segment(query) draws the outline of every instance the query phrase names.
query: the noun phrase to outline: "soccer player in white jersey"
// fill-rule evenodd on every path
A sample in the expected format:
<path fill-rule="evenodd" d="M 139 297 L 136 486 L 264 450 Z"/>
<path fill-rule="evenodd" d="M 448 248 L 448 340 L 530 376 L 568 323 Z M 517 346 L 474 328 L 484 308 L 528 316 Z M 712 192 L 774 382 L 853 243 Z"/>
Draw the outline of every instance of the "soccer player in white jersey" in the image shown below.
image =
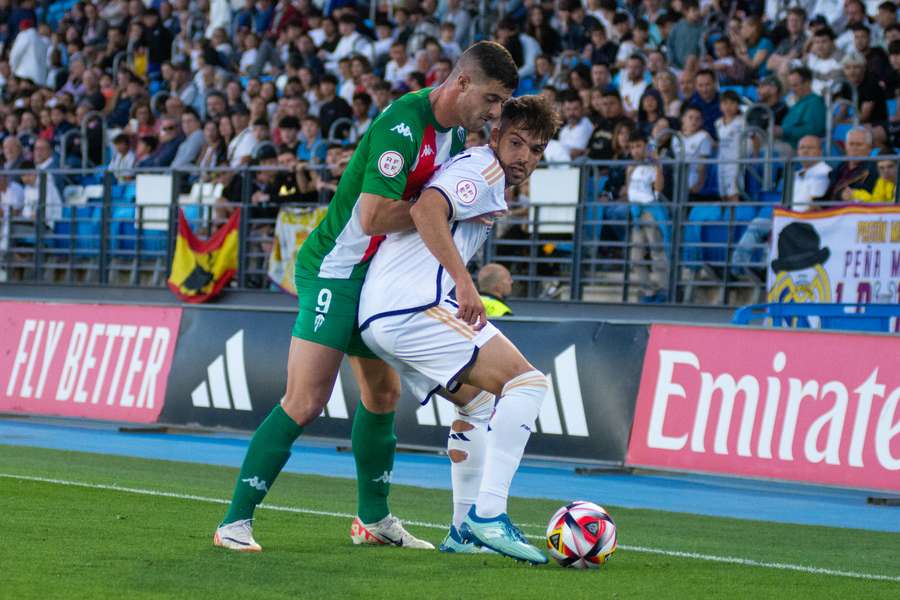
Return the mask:
<path fill-rule="evenodd" d="M 451 427 L 450 453 L 454 472 L 454 523 L 443 549 L 468 552 L 472 542 L 513 558 L 538 564 L 548 561 L 541 551 L 529 544 L 507 516 L 507 496 L 548 387 L 547 377 L 533 367 L 506 337 L 485 320 L 484 309 L 466 265 L 487 239 L 494 217 L 506 213 L 505 187 L 522 184 L 535 168 L 560 120 L 544 97 L 524 96 L 505 103 L 498 125 L 492 130 L 489 145 L 472 148 L 451 159 L 428 181 L 410 211 L 417 230 L 390 234 L 372 261 L 360 296 L 359 324 L 365 344 L 395 369 L 423 404 L 439 393 L 458 405 L 458 418 Z M 470 442 L 478 437 L 481 447 L 458 445 L 453 441 Z"/>

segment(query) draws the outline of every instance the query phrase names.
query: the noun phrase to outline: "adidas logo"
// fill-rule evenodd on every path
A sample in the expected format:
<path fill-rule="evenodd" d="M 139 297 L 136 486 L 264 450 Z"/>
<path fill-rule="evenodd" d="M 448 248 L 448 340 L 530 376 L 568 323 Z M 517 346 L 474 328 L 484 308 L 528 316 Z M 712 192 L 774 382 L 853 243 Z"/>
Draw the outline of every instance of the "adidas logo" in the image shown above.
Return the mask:
<path fill-rule="evenodd" d="M 193 406 L 201 408 L 233 409 L 247 411 L 253 411 L 247 382 L 243 346 L 244 331 L 240 330 L 226 341 L 225 355 L 219 355 L 207 368 L 207 380 L 200 383 L 191 393 L 191 398 Z"/>
<path fill-rule="evenodd" d="M 551 382 L 541 407 L 537 423 L 539 432 L 545 434 L 585 437 L 589 436 L 577 367 L 575 346 L 571 345 L 555 357 L 553 373 L 546 375 Z M 430 403 L 417 409 L 416 417 L 419 425 L 444 426 L 449 427 L 456 417 L 455 407 L 444 398 L 435 396 Z"/>
<path fill-rule="evenodd" d="M 251 487 L 259 491 L 267 492 L 269 491 L 265 480 L 260 480 L 256 475 L 251 478 L 245 478 L 240 481 L 247 483 Z"/>
<path fill-rule="evenodd" d="M 411 141 L 415 141 L 414 140 L 411 130 L 406 124 L 401 122 L 389 130 L 395 132 L 404 137 L 408 137 Z"/>
<path fill-rule="evenodd" d="M 426 144 L 421 154 L 422 157 L 425 157 L 430 156 L 434 154 L 434 152 L 431 146 Z"/>

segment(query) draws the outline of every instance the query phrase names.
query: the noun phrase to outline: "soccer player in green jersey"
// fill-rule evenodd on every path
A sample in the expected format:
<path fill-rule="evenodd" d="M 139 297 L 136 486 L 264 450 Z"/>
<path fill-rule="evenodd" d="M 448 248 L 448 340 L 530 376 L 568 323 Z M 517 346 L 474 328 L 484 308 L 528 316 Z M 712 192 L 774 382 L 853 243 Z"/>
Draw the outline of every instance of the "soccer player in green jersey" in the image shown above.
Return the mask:
<path fill-rule="evenodd" d="M 400 393 L 399 376 L 362 343 L 357 325 L 359 296 L 370 260 L 386 233 L 412 229 L 414 225 L 409 213 L 410 201 L 442 163 L 464 148 L 466 129 L 475 130 L 500 117 L 501 107 L 518 85 L 517 67 L 507 50 L 494 42 L 479 42 L 467 49 L 446 81 L 439 87 L 407 94 L 389 105 L 368 128 L 343 175 L 325 218 L 303 245 L 297 257 L 295 277 L 299 306 L 288 358 L 286 395 L 254 433 L 243 463 L 226 516 L 216 531 L 213 544 L 233 550 L 257 552 L 261 549 L 252 536 L 252 515 L 290 456 L 290 446 L 323 409 L 331 395 L 343 356 L 348 355 L 361 392 L 351 434 L 358 479 L 358 512 L 350 530 L 353 542 L 432 549 L 432 545 L 409 534 L 389 511 L 387 500 L 396 442 L 393 430 L 394 409 Z"/>

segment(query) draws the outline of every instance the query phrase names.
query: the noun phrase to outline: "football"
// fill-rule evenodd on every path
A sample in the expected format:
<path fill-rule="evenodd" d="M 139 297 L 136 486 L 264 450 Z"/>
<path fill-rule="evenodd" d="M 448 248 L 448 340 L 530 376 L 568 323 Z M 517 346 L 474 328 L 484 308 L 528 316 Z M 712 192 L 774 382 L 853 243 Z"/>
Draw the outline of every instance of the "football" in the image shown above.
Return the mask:
<path fill-rule="evenodd" d="M 604 564 L 617 548 L 617 534 L 615 522 L 604 508 L 591 502 L 581 501 L 574 501 L 560 508 L 549 521 L 546 536 L 547 547 L 551 555 L 561 566 L 582 569 L 597 568 Z"/>

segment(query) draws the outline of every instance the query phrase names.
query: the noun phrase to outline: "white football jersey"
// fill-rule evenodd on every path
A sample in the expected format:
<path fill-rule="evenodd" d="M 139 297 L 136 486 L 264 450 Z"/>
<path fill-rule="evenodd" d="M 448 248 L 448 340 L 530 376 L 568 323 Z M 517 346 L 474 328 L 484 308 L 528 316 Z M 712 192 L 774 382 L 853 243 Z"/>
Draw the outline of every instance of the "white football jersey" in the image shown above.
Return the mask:
<path fill-rule="evenodd" d="M 373 320 L 385 316 L 416 312 L 436 306 L 455 287 L 452 279 L 428 249 L 416 230 L 389 234 L 380 246 L 369 266 L 359 302 L 359 323 L 362 330 Z M 486 145 L 465 150 L 445 163 L 423 187 L 423 192 L 430 187 L 440 192 L 449 205 L 451 233 L 464 263 L 468 262 L 484 244 L 492 227 L 480 222 L 469 222 L 472 218 L 508 209 L 505 199 L 505 178 L 502 168 L 490 147 Z"/>

